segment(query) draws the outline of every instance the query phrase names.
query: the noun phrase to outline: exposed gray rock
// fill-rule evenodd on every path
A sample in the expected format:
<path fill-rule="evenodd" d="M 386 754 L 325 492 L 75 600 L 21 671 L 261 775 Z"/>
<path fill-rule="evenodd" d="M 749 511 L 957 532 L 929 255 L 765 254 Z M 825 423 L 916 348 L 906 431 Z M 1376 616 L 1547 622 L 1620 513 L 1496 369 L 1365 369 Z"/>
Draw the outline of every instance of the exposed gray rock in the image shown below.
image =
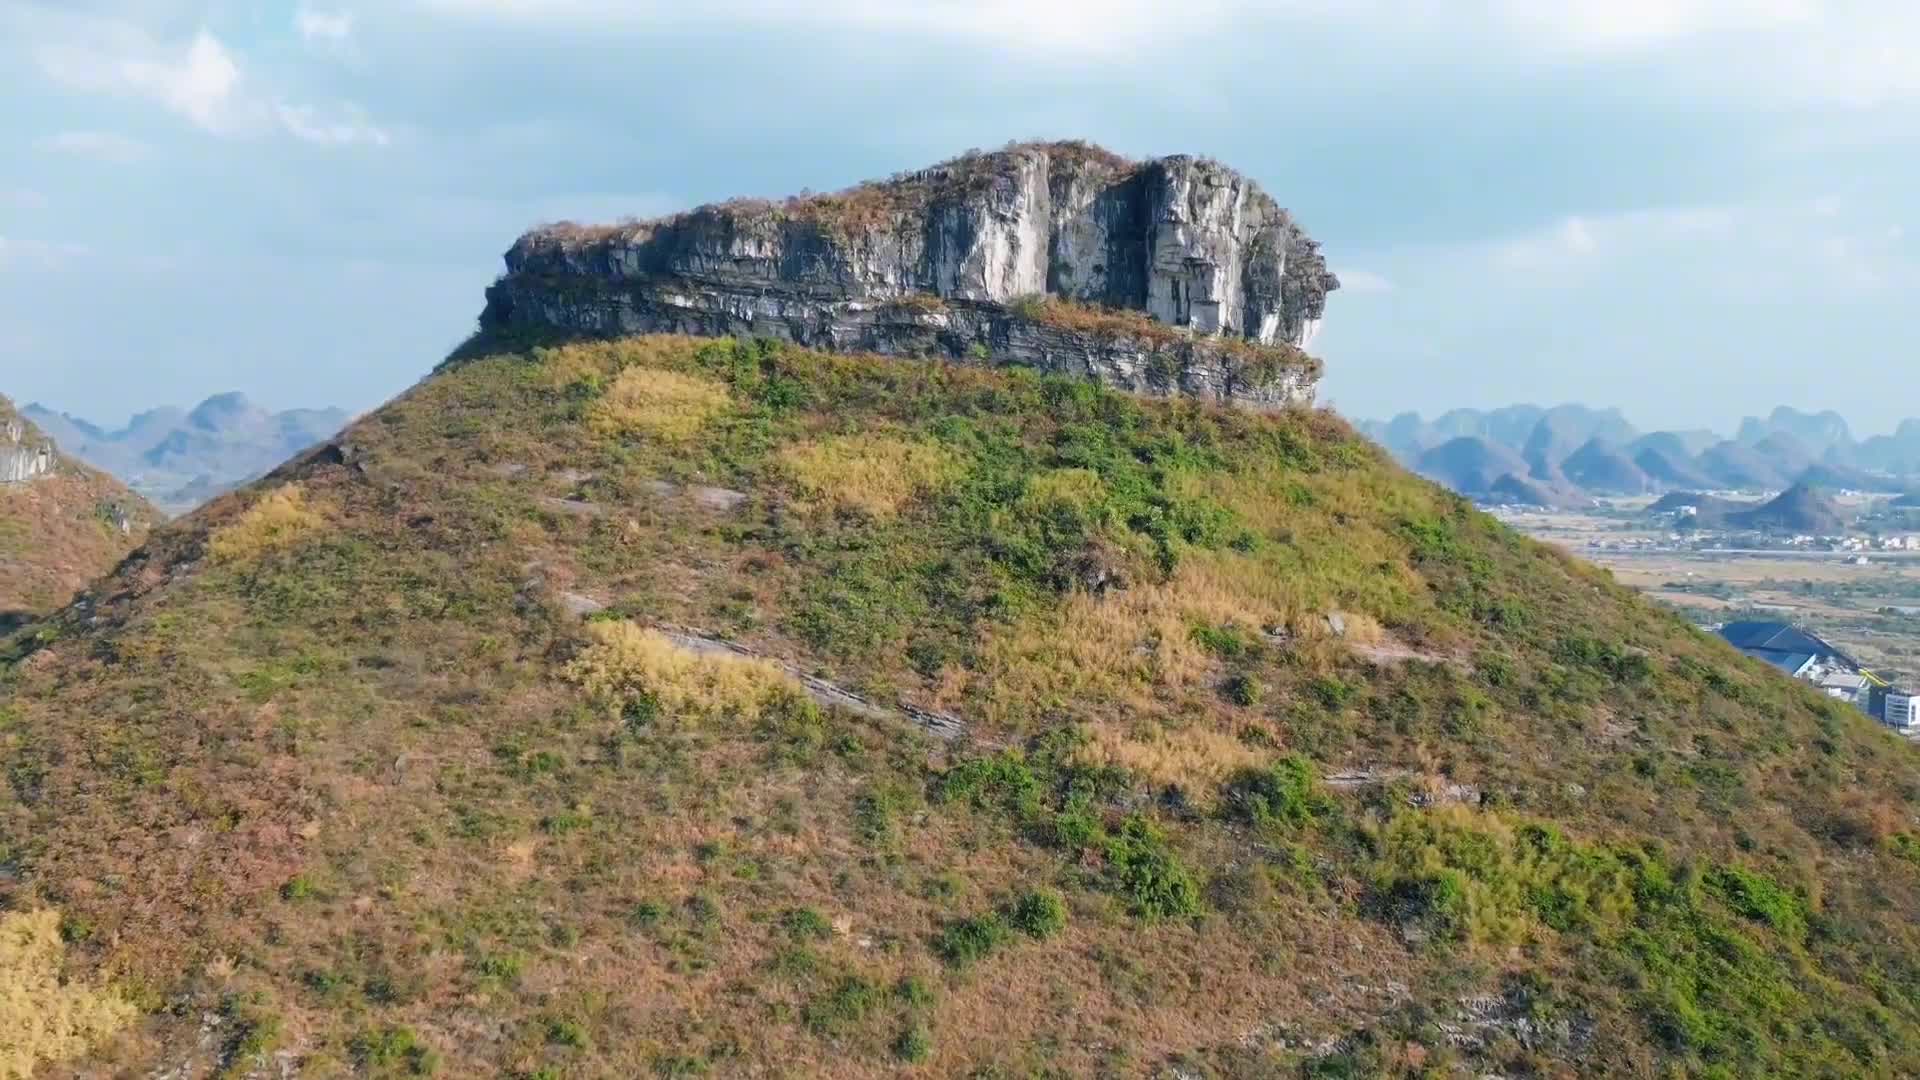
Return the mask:
<path fill-rule="evenodd" d="M 24 483 L 52 472 L 56 459 L 55 449 L 51 441 L 29 437 L 29 431 L 18 418 L 8 417 L 0 426 L 0 483 Z"/>
<path fill-rule="evenodd" d="M 679 647 L 701 655 L 734 655 L 768 661 L 785 671 L 802 685 L 809 695 L 821 705 L 880 720 L 905 719 L 936 737 L 950 741 L 960 738 L 968 731 L 965 722 L 958 717 L 901 702 L 895 708 L 877 703 L 855 692 L 813 675 L 786 661 L 758 652 L 737 643 L 687 629 L 662 626 L 655 629 Z"/>
<path fill-rule="evenodd" d="M 706 485 L 694 485 L 688 489 L 688 494 L 697 505 L 709 509 L 720 511 L 733 511 L 748 501 L 748 494 L 736 490 Z"/>
<path fill-rule="evenodd" d="M 1090 377 L 1138 393 L 1187 394 L 1257 405 L 1310 403 L 1320 368 L 1305 352 L 1322 320 L 1327 293 L 1338 286 L 1313 240 L 1255 183 L 1210 160 L 1179 156 L 1133 164 L 1091 147 L 1071 143 L 1030 145 L 976 155 L 832 196 L 726 203 L 655 221 L 607 228 L 548 227 L 525 234 L 506 255 L 507 273 L 489 291 L 483 326 L 543 328 L 595 335 L 671 332 L 708 336 L 768 336 L 820 348 L 1020 365 Z"/>

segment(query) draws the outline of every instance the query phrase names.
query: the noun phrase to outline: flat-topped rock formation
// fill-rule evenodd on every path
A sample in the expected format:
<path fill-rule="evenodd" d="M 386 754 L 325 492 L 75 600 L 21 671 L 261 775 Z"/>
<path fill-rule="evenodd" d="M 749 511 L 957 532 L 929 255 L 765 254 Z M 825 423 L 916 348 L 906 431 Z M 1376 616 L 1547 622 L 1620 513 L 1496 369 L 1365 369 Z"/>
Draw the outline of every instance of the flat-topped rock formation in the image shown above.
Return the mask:
<path fill-rule="evenodd" d="M 1050 143 L 977 154 L 833 195 L 804 195 L 783 201 L 736 200 L 657 220 L 604 227 L 548 226 L 525 234 L 506 255 L 507 272 L 489 291 L 484 327 L 553 329 L 596 336 L 667 332 L 711 336 L 771 336 L 813 347 L 1022 365 L 1089 377 L 1144 393 L 1183 393 L 1264 406 L 1311 402 L 1320 364 L 1305 353 L 1320 325 L 1328 293 L 1339 286 L 1313 241 L 1259 185 L 1215 162 L 1183 155 L 1135 163 L 1082 143 Z"/>

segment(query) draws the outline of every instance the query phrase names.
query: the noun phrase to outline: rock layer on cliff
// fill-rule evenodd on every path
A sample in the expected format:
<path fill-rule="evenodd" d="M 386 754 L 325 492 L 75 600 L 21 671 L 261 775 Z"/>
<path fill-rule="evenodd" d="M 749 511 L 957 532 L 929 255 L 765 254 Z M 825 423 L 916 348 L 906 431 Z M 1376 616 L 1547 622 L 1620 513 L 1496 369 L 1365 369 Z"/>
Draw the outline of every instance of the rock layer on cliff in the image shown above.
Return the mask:
<path fill-rule="evenodd" d="M 728 202 L 653 221 L 593 228 L 568 224 L 535 229 L 506 253 L 507 273 L 490 289 L 483 324 L 604 335 L 668 332 L 713 336 L 768 336 L 833 350 L 928 355 L 1081 374 L 1136 392 L 1188 394 L 1260 405 L 1310 402 L 1320 367 L 1305 351 L 1320 326 L 1328 293 L 1339 286 L 1313 241 L 1259 185 L 1213 161 L 1180 155 L 1135 164 L 1084 144 L 1051 142 L 977 154 L 833 195 Z"/>

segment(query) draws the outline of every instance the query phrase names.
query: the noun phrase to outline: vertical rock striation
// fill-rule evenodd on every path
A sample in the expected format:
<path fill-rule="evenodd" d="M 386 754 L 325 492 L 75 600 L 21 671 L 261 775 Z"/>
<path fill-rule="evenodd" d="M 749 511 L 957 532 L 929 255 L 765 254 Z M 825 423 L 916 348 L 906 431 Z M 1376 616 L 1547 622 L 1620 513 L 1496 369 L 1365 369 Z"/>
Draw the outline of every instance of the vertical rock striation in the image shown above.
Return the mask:
<path fill-rule="evenodd" d="M 18 417 L 8 416 L 0 420 L 0 483 L 14 484 L 28 482 L 51 472 L 55 462 L 55 450 L 50 441 L 36 437 Z"/>
<path fill-rule="evenodd" d="M 781 202 L 738 200 L 652 221 L 596 228 L 560 224 L 527 233 L 506 254 L 507 273 L 489 290 L 483 326 L 611 335 L 660 332 L 778 337 L 814 347 L 1016 364 L 1077 373 L 1143 392 L 1193 394 L 1260 405 L 1310 402 L 1320 367 L 1306 352 L 1321 322 L 1328 293 L 1339 286 L 1313 240 L 1254 182 L 1210 160 L 1179 155 L 1136 164 L 1084 144 L 1051 142 L 980 154 L 833 195 L 807 195 Z"/>

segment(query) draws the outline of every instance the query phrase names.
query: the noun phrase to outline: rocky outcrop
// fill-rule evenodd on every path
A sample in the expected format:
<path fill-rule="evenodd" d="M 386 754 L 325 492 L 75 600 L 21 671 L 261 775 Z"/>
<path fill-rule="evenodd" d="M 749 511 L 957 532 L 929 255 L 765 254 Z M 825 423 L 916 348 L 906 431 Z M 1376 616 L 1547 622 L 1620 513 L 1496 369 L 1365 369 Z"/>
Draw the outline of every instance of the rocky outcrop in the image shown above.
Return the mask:
<path fill-rule="evenodd" d="M 51 442 L 39 437 L 17 418 L 9 416 L 0 421 L 0 483 L 25 483 L 52 472 L 56 459 L 55 450 Z"/>
<path fill-rule="evenodd" d="M 1310 402 L 1320 367 L 1305 351 L 1320 325 L 1328 293 L 1338 285 L 1313 241 L 1258 185 L 1213 161 L 1182 156 L 1134 164 L 1083 144 L 1054 142 L 977 155 L 833 195 L 711 205 L 666 219 L 601 228 L 556 225 L 525 234 L 506 255 L 507 272 L 489 291 L 483 327 L 534 328 L 600 335 L 668 332 L 715 336 L 770 336 L 821 348 L 1016 364 L 1083 375 L 1139 392 L 1191 394 L 1264 405 Z"/>

